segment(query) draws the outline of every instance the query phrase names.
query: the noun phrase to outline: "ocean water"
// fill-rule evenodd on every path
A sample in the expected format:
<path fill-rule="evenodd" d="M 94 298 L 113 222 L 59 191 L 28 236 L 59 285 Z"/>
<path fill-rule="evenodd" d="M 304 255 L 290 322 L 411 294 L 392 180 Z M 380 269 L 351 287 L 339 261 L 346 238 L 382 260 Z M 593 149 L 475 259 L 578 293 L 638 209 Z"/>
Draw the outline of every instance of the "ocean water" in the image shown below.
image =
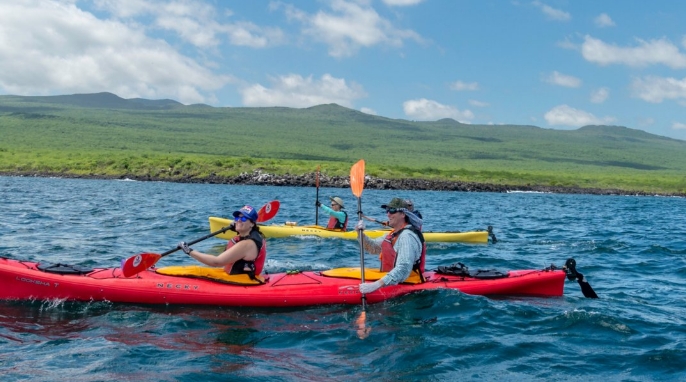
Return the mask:
<path fill-rule="evenodd" d="M 362 311 L 359 306 L 319 306 L 306 308 L 274 309 L 133 305 L 102 302 L 80 303 L 60 301 L 0 302 L 0 381 L 228 381 L 252 380 L 258 376 L 277 381 L 410 381 L 514 380 L 567 381 L 686 381 L 686 198 L 572 195 L 529 193 L 478 193 L 363 190 L 362 209 L 367 216 L 384 218 L 380 205 L 396 196 L 413 199 L 425 218 L 424 231 L 468 231 L 493 226 L 499 242 L 486 245 L 429 243 L 427 268 L 461 262 L 472 268 L 523 269 L 544 268 L 573 257 L 600 299 L 584 299 L 577 282 L 566 281 L 564 296 L 558 298 L 486 297 L 465 295 L 455 291 L 420 293 L 366 307 L 369 337 L 359 338 L 355 321 Z M 163 252 L 174 248 L 179 241 L 196 239 L 209 233 L 208 216 L 227 216 L 247 202 L 258 207 L 271 199 L 281 200 L 281 209 L 272 222 L 296 221 L 303 225 L 315 223 L 315 188 L 187 184 L 102 180 L 0 177 L 0 256 L 37 261 L 69 263 L 93 267 L 117 267 L 122 259 L 141 252 Z M 292 270 L 315 270 L 360 265 L 357 241 L 309 238 L 270 239 L 267 269 L 270 273 Z M 358 203 L 349 189 L 321 188 L 319 197 L 342 196 L 354 216 Z M 194 246 L 204 252 L 220 253 L 225 242 L 214 237 Z M 160 260 L 160 265 L 194 264 L 193 260 L 179 251 Z M 367 256 L 367 266 L 378 266 L 373 256 Z"/>

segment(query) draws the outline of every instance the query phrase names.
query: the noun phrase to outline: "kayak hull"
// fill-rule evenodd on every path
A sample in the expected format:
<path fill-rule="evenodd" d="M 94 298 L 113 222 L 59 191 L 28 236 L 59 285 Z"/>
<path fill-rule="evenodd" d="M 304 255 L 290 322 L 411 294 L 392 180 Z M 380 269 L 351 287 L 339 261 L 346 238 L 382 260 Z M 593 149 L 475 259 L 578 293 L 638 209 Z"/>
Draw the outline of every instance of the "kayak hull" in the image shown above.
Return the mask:
<path fill-rule="evenodd" d="M 346 278 L 327 277 L 315 271 L 280 273 L 269 275 L 267 284 L 254 286 L 231 285 L 203 279 L 162 275 L 152 270 L 146 270 L 135 276 L 127 278 L 122 275 L 120 268 L 103 268 L 81 275 L 71 275 L 50 273 L 39 270 L 34 262 L 0 258 L 0 300 L 37 300 L 104 301 L 119 303 L 261 307 L 287 307 L 335 304 L 361 304 L 361 295 L 358 290 L 359 280 Z M 425 290 L 452 289 L 468 294 L 493 296 L 500 295 L 550 297 L 563 295 L 565 272 L 560 270 L 519 270 L 509 272 L 506 278 L 488 280 L 424 272 L 427 282 L 419 284 L 404 284 L 386 287 L 366 295 L 367 303 L 377 303 L 400 296 Z"/>
<path fill-rule="evenodd" d="M 313 225 L 302 226 L 282 224 L 275 224 L 273 225 L 259 225 L 261 232 L 268 238 L 282 238 L 292 236 L 314 236 L 324 238 L 335 238 L 351 240 L 357 240 L 357 231 L 336 231 L 327 229 L 321 226 Z M 488 243 L 489 235 L 488 231 L 470 231 L 468 232 L 423 232 L 424 237 L 427 242 L 450 242 L 473 243 Z M 217 231 L 231 224 L 233 221 L 229 219 L 217 217 L 210 217 L 209 220 L 211 233 Z M 365 234 L 371 238 L 377 238 L 382 236 L 388 234 L 389 230 L 364 230 Z M 236 234 L 232 231 L 228 231 L 217 235 L 217 237 L 229 240 Z"/>

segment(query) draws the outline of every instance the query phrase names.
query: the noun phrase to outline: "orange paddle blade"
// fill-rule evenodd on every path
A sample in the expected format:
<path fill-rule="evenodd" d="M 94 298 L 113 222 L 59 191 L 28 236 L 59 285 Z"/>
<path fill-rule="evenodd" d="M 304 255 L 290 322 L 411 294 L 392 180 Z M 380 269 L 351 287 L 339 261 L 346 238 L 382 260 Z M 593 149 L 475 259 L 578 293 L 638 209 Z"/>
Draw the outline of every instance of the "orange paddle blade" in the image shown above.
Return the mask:
<path fill-rule="evenodd" d="M 280 207 L 280 203 L 278 200 L 274 200 L 265 204 L 258 212 L 258 217 L 257 221 L 258 223 L 267 221 L 273 218 L 277 213 Z"/>
<path fill-rule="evenodd" d="M 364 188 L 365 166 L 365 160 L 361 159 L 351 167 L 350 177 L 350 181 L 352 192 L 356 197 L 360 198 L 362 194 Z"/>
<path fill-rule="evenodd" d="M 366 324 L 366 312 L 363 310 L 360 314 L 360 315 L 356 320 L 357 328 L 357 332 L 358 338 L 363 339 L 367 338 L 370 334 L 371 330 L 371 327 L 367 327 Z"/>
<path fill-rule="evenodd" d="M 149 268 L 155 264 L 162 256 L 162 255 L 154 253 L 142 253 L 131 257 L 123 261 L 121 266 L 124 277 L 130 277 L 135 275 Z"/>

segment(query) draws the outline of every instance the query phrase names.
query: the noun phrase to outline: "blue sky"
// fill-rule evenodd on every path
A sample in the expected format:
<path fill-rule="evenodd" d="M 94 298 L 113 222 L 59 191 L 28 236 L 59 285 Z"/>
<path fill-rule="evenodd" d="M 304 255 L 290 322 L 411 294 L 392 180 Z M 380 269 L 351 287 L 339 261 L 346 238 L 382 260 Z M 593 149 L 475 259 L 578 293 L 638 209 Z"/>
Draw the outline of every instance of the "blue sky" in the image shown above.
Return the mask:
<path fill-rule="evenodd" d="M 185 104 L 204 103 L 219 107 L 266 106 L 307 107 L 330 102 L 383 117 L 413 120 L 451 118 L 465 123 L 534 125 L 545 128 L 573 129 L 590 124 L 620 125 L 686 141 L 686 1 L 601 0 L 536 0 L 532 1 L 456 0 L 186 1 L 123 0 L 0 0 L 0 94 L 51 95 L 109 91 L 124 98 L 173 99 Z"/>

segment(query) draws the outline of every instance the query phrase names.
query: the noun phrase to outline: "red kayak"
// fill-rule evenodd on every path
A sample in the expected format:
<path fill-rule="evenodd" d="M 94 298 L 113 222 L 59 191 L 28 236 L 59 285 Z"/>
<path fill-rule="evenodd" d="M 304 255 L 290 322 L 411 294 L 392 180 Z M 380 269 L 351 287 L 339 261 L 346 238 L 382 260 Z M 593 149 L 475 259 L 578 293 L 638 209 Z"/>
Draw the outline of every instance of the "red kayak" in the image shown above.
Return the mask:
<path fill-rule="evenodd" d="M 266 276 L 263 285 L 232 285 L 206 279 L 165 275 L 149 269 L 129 278 L 123 276 L 120 268 L 108 268 L 88 269 L 60 264 L 39 264 L 34 262 L 0 258 L 0 300 L 32 300 L 59 299 L 79 301 L 102 301 L 144 304 L 181 304 L 258 307 L 285 307 L 330 304 L 361 304 L 361 295 L 358 290 L 359 280 L 348 278 L 326 276 L 324 272 L 312 271 L 277 273 Z M 425 282 L 417 284 L 404 284 L 385 287 L 367 295 L 367 303 L 376 303 L 414 292 L 438 289 L 455 289 L 467 294 L 480 295 L 562 296 L 565 277 L 569 277 L 569 271 L 552 268 L 541 270 L 517 270 L 496 274 L 487 272 L 483 275 L 466 273 L 461 275 L 437 273 L 437 271 L 425 272 Z"/>

